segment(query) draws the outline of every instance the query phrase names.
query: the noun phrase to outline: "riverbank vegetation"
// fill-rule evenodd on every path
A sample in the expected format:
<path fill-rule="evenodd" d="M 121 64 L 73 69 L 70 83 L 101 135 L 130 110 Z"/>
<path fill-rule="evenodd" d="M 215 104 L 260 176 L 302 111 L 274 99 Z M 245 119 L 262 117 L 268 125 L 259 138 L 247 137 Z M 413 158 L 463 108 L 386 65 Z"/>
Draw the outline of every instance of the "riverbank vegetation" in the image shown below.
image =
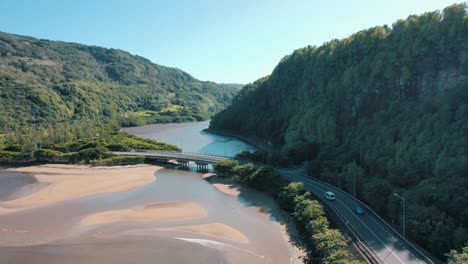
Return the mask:
<path fill-rule="evenodd" d="M 317 200 L 313 200 L 311 195 L 304 188 L 303 184 L 299 182 L 295 182 L 287 184 L 273 168 L 269 167 L 262 167 L 258 169 L 251 164 L 239 165 L 238 161 L 227 160 L 221 161 L 214 165 L 215 172 L 221 177 L 247 184 L 248 186 L 267 193 L 275 198 L 281 208 L 290 214 L 295 221 L 309 247 L 308 262 L 313 263 L 351 263 L 358 264 L 363 262 L 354 260 L 350 252 L 346 250 L 347 246 L 347 242 L 345 238 L 338 230 L 330 228 L 330 225 L 323 208 Z"/>
<path fill-rule="evenodd" d="M 116 121 L 107 121 L 103 124 L 93 121 L 82 121 L 80 122 L 74 122 L 20 127 L 11 132 L 4 134 L 0 137 L 0 163 L 17 165 L 37 163 L 82 163 L 96 165 L 107 165 L 130 164 L 142 163 L 145 159 L 140 156 L 114 156 L 111 151 L 128 151 L 136 149 L 151 150 L 166 150 L 181 151 L 178 147 L 148 139 L 140 138 L 120 131 L 120 124 Z"/>
<path fill-rule="evenodd" d="M 306 161 L 308 173 L 356 195 L 401 229 L 403 205 L 394 193 L 406 198 L 406 235 L 440 258 L 452 249 L 459 250 L 468 243 L 468 191 L 468 136 L 468 56 L 468 9 L 466 4 L 456 4 L 439 11 L 410 16 L 396 22 L 391 26 L 380 26 L 361 31 L 343 40 L 332 40 L 320 46 L 300 49 L 282 59 L 271 75 L 244 87 L 234 99 L 232 105 L 212 119 L 210 129 L 260 137 L 274 145 L 279 151 L 273 155 L 286 156 L 290 163 L 302 164 Z"/>

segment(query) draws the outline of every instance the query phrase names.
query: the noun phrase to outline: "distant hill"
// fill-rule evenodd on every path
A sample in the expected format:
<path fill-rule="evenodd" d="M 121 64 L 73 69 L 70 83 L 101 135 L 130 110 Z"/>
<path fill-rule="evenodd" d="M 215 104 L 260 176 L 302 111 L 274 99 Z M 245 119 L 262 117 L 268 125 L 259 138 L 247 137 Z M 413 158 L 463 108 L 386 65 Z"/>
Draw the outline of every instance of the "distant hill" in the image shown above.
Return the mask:
<path fill-rule="evenodd" d="M 221 85 L 234 88 L 239 89 L 243 88 L 245 85 L 246 84 L 230 83 L 221 83 Z"/>
<path fill-rule="evenodd" d="M 448 7 L 441 12 L 431 12 L 397 21 L 391 27 L 381 26 L 361 31 L 341 40 L 332 40 L 320 46 L 302 48 L 283 58 L 270 75 L 244 87 L 233 100 L 232 105 L 215 116 L 210 124 L 211 129 L 261 137 L 280 149 L 280 154 L 271 159 L 283 158 L 283 162 L 301 163 L 307 160 L 310 174 L 353 193 L 353 182 L 356 178 L 356 195 L 388 218 L 401 225 L 401 205 L 394 192 L 407 198 L 407 234 L 440 258 L 452 248 L 460 249 L 468 240 L 468 19 L 466 3 Z"/>
<path fill-rule="evenodd" d="M 173 122 L 206 120 L 229 104 L 238 87 L 231 85 L 222 85 L 211 82 L 203 82 L 178 69 L 157 65 L 146 59 L 121 50 L 39 39 L 0 32 L 0 131 L 13 126 L 35 123 L 46 123 L 88 118 L 120 117 L 125 125 L 139 125 L 150 122 Z"/>

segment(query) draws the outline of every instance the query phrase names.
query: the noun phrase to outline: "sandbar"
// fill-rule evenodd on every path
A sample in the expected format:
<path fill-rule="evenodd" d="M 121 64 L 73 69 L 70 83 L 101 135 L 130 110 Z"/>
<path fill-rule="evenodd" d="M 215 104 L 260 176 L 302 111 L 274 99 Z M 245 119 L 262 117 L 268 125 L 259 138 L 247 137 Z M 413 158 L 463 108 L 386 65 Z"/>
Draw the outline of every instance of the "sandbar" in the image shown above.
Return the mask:
<path fill-rule="evenodd" d="M 232 184 L 215 183 L 211 184 L 217 189 L 222 192 L 228 195 L 235 196 L 239 196 L 240 194 L 240 189 Z"/>
<path fill-rule="evenodd" d="M 96 167 L 72 165 L 44 165 L 40 166 L 35 166 L 7 169 L 7 171 L 29 173 L 40 183 L 46 183 L 47 186 L 31 194 L 12 200 L 0 202 L 0 214 L 10 213 L 16 211 L 40 207 L 59 202 L 98 194 L 107 193 L 124 192 L 153 182 L 155 179 L 154 173 L 163 167 L 144 165 L 123 166 L 103 167 Z"/>
<path fill-rule="evenodd" d="M 86 225 L 107 224 L 117 222 L 147 222 L 168 221 L 189 220 L 207 217 L 207 212 L 197 204 L 190 202 L 184 202 L 182 203 L 168 203 L 147 205 L 142 207 L 137 207 L 121 210 L 113 210 L 89 215 L 81 220 L 81 224 Z"/>

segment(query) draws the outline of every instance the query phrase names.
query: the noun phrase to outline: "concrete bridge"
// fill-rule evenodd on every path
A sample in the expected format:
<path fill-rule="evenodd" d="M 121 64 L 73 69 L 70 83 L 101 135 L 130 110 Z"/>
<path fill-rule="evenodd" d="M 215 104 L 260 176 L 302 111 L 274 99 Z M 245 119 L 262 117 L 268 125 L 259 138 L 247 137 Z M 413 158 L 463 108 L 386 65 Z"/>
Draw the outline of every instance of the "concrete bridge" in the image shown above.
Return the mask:
<path fill-rule="evenodd" d="M 143 150 L 132 150 L 134 151 L 120 152 L 113 152 L 113 154 L 118 155 L 141 156 L 145 156 L 146 159 L 155 161 L 166 162 L 171 160 L 175 160 L 178 163 L 183 167 L 188 167 L 189 163 L 193 162 L 197 165 L 197 169 L 202 170 L 207 170 L 209 164 L 214 164 L 220 161 L 225 160 L 234 160 L 235 158 L 223 156 L 211 155 L 196 153 L 192 153 L 172 151 Z"/>

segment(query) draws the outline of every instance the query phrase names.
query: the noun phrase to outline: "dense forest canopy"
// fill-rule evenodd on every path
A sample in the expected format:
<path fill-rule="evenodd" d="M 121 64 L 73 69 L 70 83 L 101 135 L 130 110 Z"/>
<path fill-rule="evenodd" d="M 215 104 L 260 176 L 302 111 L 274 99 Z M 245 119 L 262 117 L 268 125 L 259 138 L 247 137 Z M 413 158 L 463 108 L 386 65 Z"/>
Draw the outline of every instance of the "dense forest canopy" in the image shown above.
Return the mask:
<path fill-rule="evenodd" d="M 232 105 L 212 119 L 210 129 L 258 136 L 273 143 L 291 162 L 300 163 L 307 159 L 309 173 L 351 192 L 356 178 L 356 195 L 395 223 L 401 223 L 401 205 L 394 192 L 404 196 L 407 202 L 407 234 L 437 256 L 442 257 L 453 248 L 460 250 L 468 241 L 468 23 L 467 4 L 456 4 L 439 11 L 410 16 L 406 19 L 398 20 L 391 26 L 380 26 L 361 31 L 347 38 L 328 42 L 318 47 L 308 47 L 294 51 L 291 55 L 284 57 L 270 75 L 244 87 L 233 100 Z"/>
<path fill-rule="evenodd" d="M 9 34 L 0 32 L 0 114 L 0 132 L 24 125 L 42 123 L 53 123 L 59 121 L 103 117 L 121 118 L 124 125 L 139 125 L 147 123 L 205 120 L 224 108 L 238 90 L 239 85 L 222 85 L 211 82 L 203 82 L 178 69 L 157 65 L 144 58 L 119 50 L 55 41 L 51 41 Z"/>

